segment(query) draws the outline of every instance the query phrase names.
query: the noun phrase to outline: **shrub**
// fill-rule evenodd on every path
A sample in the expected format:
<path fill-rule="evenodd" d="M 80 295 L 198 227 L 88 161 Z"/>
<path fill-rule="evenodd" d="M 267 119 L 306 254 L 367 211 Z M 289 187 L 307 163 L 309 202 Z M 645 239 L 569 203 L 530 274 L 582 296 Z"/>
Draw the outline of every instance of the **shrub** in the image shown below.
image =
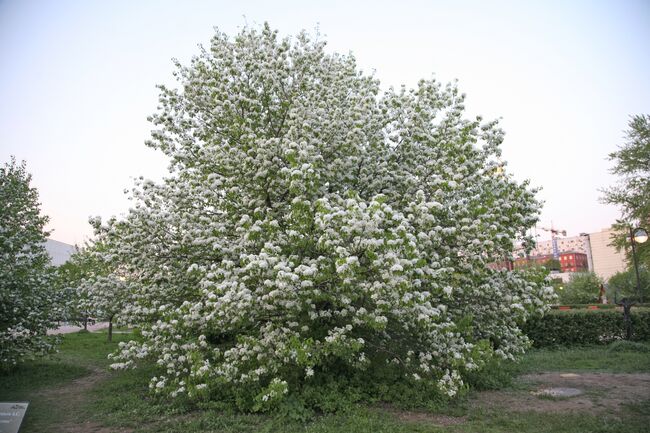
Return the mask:
<path fill-rule="evenodd" d="M 609 309 L 607 310 L 574 310 L 562 311 L 552 310 L 543 317 L 531 319 L 524 327 L 524 331 L 533 342 L 534 347 L 606 344 L 623 339 L 625 335 L 625 325 L 622 311 Z M 632 339 L 636 341 L 650 341 L 650 309 L 633 308 L 631 313 L 633 333 Z"/>
<path fill-rule="evenodd" d="M 279 410 L 286 400 L 321 410 L 337 410 L 341 403 L 334 398 L 312 401 L 319 387 L 329 397 L 375 379 L 390 388 L 421 389 L 452 397 L 464 389 L 464 377 L 494 357 L 512 359 L 529 345 L 518 326 L 530 316 L 544 311 L 553 294 L 539 270 L 497 271 L 489 266 L 512 253 L 513 245 L 537 219 L 539 205 L 527 183 L 519 183 L 503 171 L 499 160 L 502 131 L 492 122 L 465 118 L 463 96 L 456 87 L 422 79 L 415 89 L 381 92 L 378 80 L 359 71 L 353 57 L 326 53 L 322 42 L 301 34 L 294 40 L 282 40 L 266 25 L 261 31 L 245 29 L 233 39 L 221 34 L 187 66 L 178 66 L 179 89 L 162 88 L 159 112 L 151 117 L 156 129 L 149 144 L 170 157 L 171 174 L 160 184 L 142 180 L 133 191 L 134 207 L 124 219 L 95 224 L 100 257 L 115 271 L 87 283 L 101 283 L 100 294 L 127 293 L 121 316 L 141 327 L 143 340 L 122 345 L 113 368 L 130 368 L 146 357 L 157 363 L 160 372 L 151 380 L 152 391 L 165 395 L 231 401 L 244 411 Z M 377 397 L 399 394 L 375 388 Z"/>
<path fill-rule="evenodd" d="M 593 272 L 572 273 L 569 282 L 565 285 L 562 290 L 558 290 L 559 302 L 563 304 L 584 304 L 597 302 L 601 285 L 603 284 L 603 280 Z"/>
<path fill-rule="evenodd" d="M 554 305 L 550 308 L 555 309 L 564 309 L 567 307 L 570 309 L 604 309 L 602 310 L 611 309 L 615 309 L 620 307 L 615 304 L 598 304 L 594 303 L 584 304 L 572 304 L 566 303 L 568 304 L 562 304 Z M 637 305 L 640 306 L 647 304 Z M 647 305 L 650 306 L 650 304 Z"/>

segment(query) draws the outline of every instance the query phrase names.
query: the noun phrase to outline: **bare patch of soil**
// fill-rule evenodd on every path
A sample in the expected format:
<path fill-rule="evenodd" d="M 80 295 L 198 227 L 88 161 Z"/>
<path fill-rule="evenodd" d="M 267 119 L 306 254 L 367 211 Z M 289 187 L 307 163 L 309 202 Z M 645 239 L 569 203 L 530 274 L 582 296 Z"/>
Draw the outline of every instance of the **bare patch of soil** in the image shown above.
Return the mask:
<path fill-rule="evenodd" d="M 519 384 L 525 389 L 517 390 L 510 390 L 488 391 L 479 393 L 469 402 L 473 407 L 484 408 L 495 408 L 516 411 L 560 412 L 583 411 L 593 413 L 608 411 L 619 411 L 622 404 L 637 402 L 650 399 L 650 374 L 645 373 L 635 374 L 590 373 L 566 374 L 555 372 L 525 375 L 518 378 Z M 584 391 L 581 395 L 565 398 L 556 398 L 540 395 L 539 391 L 550 388 L 574 388 Z"/>

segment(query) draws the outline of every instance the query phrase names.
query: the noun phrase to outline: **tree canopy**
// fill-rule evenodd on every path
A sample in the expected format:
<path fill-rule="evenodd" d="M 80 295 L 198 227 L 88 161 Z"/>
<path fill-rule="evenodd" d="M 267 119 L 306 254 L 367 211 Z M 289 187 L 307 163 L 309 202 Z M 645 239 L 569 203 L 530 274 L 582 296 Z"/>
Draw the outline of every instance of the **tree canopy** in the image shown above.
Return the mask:
<path fill-rule="evenodd" d="M 178 89 L 160 85 L 159 111 L 149 118 L 156 128 L 147 144 L 170 157 L 170 173 L 161 184 L 140 178 L 132 193 L 134 205 L 123 219 L 93 220 L 102 250 L 97 254 L 114 271 L 100 280 L 127 297 L 120 319 L 141 326 L 143 339 L 122 345 L 113 368 L 130 368 L 146 357 L 155 361 L 160 369 L 149 385 L 157 393 L 234 401 L 242 410 L 269 410 L 287 400 L 317 407 L 309 397 L 312 387 L 336 386 L 353 377 L 391 372 L 363 383 L 374 387 L 387 377 L 452 396 L 464 389 L 464 377 L 494 357 L 514 358 L 529 344 L 518 326 L 531 315 L 541 313 L 554 294 L 536 270 L 509 271 L 492 269 L 536 221 L 540 204 L 526 182 L 519 183 L 501 169 L 500 147 L 504 134 L 496 122 L 464 117 L 464 97 L 453 84 L 443 85 L 432 79 L 421 80 L 414 89 L 381 90 L 378 79 L 359 71 L 353 56 L 327 53 L 324 42 L 303 32 L 293 39 L 281 38 L 266 24 L 261 30 L 246 28 L 233 38 L 219 32 L 188 66 L 177 64 Z"/>
<path fill-rule="evenodd" d="M 639 279 L 638 283 L 641 291 L 640 294 L 637 289 L 637 282 L 636 273 L 633 268 L 628 268 L 626 271 L 618 272 L 611 276 L 608 281 L 608 298 L 612 300 L 617 296 L 619 300 L 626 297 L 635 298 L 639 296 L 646 302 L 650 299 L 650 270 L 642 265 L 639 270 Z"/>
<path fill-rule="evenodd" d="M 13 159 L 0 168 L 0 368 L 7 368 L 28 357 L 48 352 L 53 347 L 46 335 L 47 328 L 53 326 L 61 314 L 57 293 L 50 288 L 51 277 L 50 260 L 44 248 L 47 234 L 44 227 L 49 218 L 40 214 L 40 205 L 37 190 L 30 186 L 31 176 L 26 170 L 25 162 L 19 164 Z"/>
<path fill-rule="evenodd" d="M 640 114 L 631 117 L 626 134 L 626 141 L 617 151 L 610 153 L 609 158 L 614 164 L 611 173 L 621 176 L 618 185 L 605 189 L 603 199 L 605 203 L 613 204 L 619 207 L 621 211 L 621 218 L 615 226 L 619 234 L 614 243 L 617 247 L 630 251 L 630 228 L 642 227 L 650 232 L 650 115 Z M 637 253 L 640 260 L 646 267 L 650 268 L 650 242 L 637 246 Z"/>
<path fill-rule="evenodd" d="M 578 304 L 597 303 L 599 296 L 601 287 L 604 283 L 602 279 L 593 272 L 576 272 L 571 274 L 568 282 L 559 293 L 559 302 L 566 304 Z"/>

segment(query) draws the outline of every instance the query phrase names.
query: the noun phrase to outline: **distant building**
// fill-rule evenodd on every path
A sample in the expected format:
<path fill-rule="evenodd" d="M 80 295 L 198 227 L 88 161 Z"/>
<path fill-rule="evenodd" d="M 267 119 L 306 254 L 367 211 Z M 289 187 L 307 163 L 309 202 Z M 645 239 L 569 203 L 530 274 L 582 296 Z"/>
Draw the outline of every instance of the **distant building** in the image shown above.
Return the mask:
<path fill-rule="evenodd" d="M 560 261 L 563 272 L 580 272 L 591 270 L 605 280 L 609 279 L 612 275 L 626 269 L 626 260 L 623 252 L 617 252 L 615 248 L 609 245 L 614 232 L 610 227 L 597 232 L 579 236 L 560 238 L 556 239 L 560 256 Z M 530 259 L 541 257 L 545 261 L 552 259 L 553 248 L 551 240 L 538 242 L 535 248 L 530 253 Z M 518 257 L 515 261 L 515 268 L 517 262 L 526 264 L 523 249 L 515 252 Z M 581 254 L 585 255 L 587 262 L 586 270 L 582 265 L 583 257 L 574 254 Z M 572 258 L 570 253 L 574 253 Z M 569 256 L 565 256 L 568 252 Z"/>
<path fill-rule="evenodd" d="M 561 252 L 558 260 L 560 264 L 560 273 L 588 272 L 588 263 L 587 254 L 576 251 L 564 251 L 566 252 Z M 539 265 L 543 265 L 554 258 L 552 253 L 548 254 L 538 255 L 526 257 L 521 257 L 514 260 L 514 268 L 516 269 L 528 266 L 531 262 Z"/>
<path fill-rule="evenodd" d="M 587 254 L 581 252 L 573 251 L 569 251 L 561 253 L 559 258 L 561 267 L 561 272 L 585 272 L 589 271 Z"/>
<path fill-rule="evenodd" d="M 45 243 L 45 248 L 51 260 L 51 264 L 55 266 L 59 266 L 65 263 L 76 250 L 75 246 L 62 242 L 51 239 L 47 239 Z"/>
<path fill-rule="evenodd" d="M 558 251 L 562 252 L 569 251 L 574 251 L 586 254 L 588 249 L 584 237 L 580 236 L 575 236 L 573 237 L 557 238 Z M 535 256 L 548 255 L 552 255 L 553 251 L 552 240 L 548 240 L 546 241 L 539 241 L 536 246 L 531 252 L 530 255 Z"/>
<path fill-rule="evenodd" d="M 616 251 L 616 248 L 609 245 L 612 241 L 612 236 L 614 235 L 614 231 L 610 229 L 604 229 L 599 232 L 589 234 L 588 237 L 591 248 L 594 272 L 602 278 L 606 280 L 616 273 L 621 272 L 626 270 L 627 266 L 625 255 L 623 251 Z"/>

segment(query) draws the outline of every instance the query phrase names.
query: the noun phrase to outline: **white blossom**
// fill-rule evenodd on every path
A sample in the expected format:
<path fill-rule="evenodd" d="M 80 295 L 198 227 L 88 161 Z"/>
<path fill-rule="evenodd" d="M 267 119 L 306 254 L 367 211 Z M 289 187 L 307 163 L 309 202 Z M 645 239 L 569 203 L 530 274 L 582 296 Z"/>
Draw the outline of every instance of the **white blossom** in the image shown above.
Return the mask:
<path fill-rule="evenodd" d="M 416 88 L 382 91 L 377 79 L 359 72 L 353 57 L 326 53 L 323 41 L 313 41 L 304 33 L 282 41 L 267 25 L 260 31 L 246 28 L 234 40 L 221 33 L 187 66 L 177 65 L 178 89 L 161 87 L 160 110 L 150 118 L 155 127 L 148 145 L 164 153 L 170 160 L 170 174 L 161 184 L 139 180 L 132 192 L 133 207 L 123 219 L 96 223 L 98 253 L 112 271 L 109 277 L 97 278 L 93 283 L 119 295 L 122 318 L 141 327 L 143 340 L 120 348 L 117 358 L 124 363 L 143 354 L 155 360 L 164 378 L 157 377 L 154 388 L 171 396 L 201 388 L 197 384 L 217 384 L 221 390 L 256 389 L 259 408 L 268 407 L 290 391 L 293 370 L 304 371 L 304 381 L 329 363 L 338 361 L 353 369 L 372 368 L 380 359 L 403 370 L 404 376 L 437 384 L 449 397 L 458 394 L 466 371 L 479 368 L 492 356 L 515 357 L 529 344 L 518 326 L 532 314 L 543 312 L 551 296 L 542 277 L 524 271 L 509 272 L 492 268 L 536 220 L 540 207 L 527 183 L 518 183 L 509 175 L 496 176 L 503 133 L 495 123 L 464 117 L 464 97 L 454 85 L 443 85 L 432 79 L 420 81 Z"/>

